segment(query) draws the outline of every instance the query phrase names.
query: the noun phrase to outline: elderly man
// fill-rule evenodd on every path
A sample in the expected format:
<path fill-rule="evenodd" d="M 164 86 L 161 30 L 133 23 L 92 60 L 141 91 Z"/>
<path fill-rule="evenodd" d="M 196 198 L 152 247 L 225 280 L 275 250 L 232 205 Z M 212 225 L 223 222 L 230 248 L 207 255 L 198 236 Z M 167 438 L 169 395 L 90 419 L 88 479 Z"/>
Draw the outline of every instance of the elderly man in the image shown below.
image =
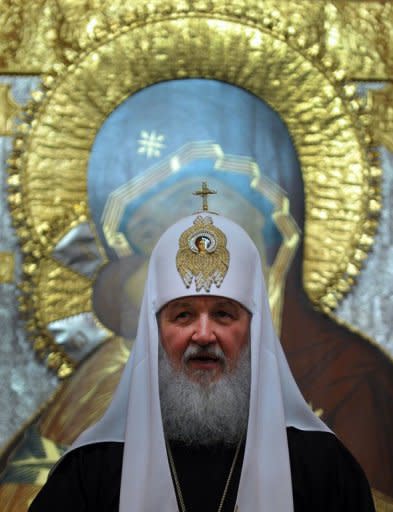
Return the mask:
<path fill-rule="evenodd" d="M 341 443 L 312 412 L 297 388 L 274 330 L 257 249 L 242 228 L 225 218 L 207 213 L 181 219 L 164 233 L 152 253 L 134 348 L 110 407 L 100 421 L 82 435 L 53 471 L 46 485 L 31 506 L 30 512 L 56 510 L 143 512 L 212 512 L 237 511 L 242 512 L 373 511 L 374 507 L 368 485 L 361 468 Z M 202 239 L 204 250 L 199 251 Z"/>

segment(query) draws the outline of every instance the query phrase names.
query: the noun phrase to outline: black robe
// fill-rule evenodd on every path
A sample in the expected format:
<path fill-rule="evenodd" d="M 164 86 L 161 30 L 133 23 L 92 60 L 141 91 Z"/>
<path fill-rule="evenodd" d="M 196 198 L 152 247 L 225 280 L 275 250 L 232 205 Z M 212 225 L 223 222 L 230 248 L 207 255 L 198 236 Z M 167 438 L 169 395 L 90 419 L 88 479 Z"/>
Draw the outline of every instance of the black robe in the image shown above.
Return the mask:
<path fill-rule="evenodd" d="M 287 431 L 295 512 L 371 512 L 375 510 L 369 486 L 363 471 L 354 458 L 335 436 L 328 433 L 303 431 L 290 427 Z M 118 512 L 123 449 L 123 443 L 104 442 L 78 448 L 64 457 L 30 507 L 28 512 L 67 512 L 71 511 L 86 512 Z M 178 474 L 187 512 L 217 512 L 235 451 L 235 447 L 217 446 L 208 448 L 204 447 L 189 447 L 179 444 L 171 444 L 177 474 Z M 233 512 L 239 483 L 244 445 L 239 454 L 239 462 L 235 468 L 222 512 Z M 239 512 L 255 512 L 240 509 Z"/>

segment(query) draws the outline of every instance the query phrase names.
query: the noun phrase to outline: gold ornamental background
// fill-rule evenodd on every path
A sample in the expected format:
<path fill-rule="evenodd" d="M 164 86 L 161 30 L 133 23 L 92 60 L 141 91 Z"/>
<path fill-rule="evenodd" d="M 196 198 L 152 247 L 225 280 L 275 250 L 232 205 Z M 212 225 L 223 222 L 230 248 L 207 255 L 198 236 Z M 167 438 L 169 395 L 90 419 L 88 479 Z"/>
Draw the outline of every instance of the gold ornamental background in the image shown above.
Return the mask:
<path fill-rule="evenodd" d="M 380 40 L 388 41 L 392 30 L 388 22 L 393 13 L 390 5 L 377 2 L 297 2 L 221 0 L 203 1 L 153 1 L 125 5 L 121 2 L 47 1 L 39 4 L 15 2 L 7 7 L 7 19 L 2 30 L 0 72 L 42 74 L 43 88 L 34 94 L 17 129 L 13 155 L 9 163 L 9 201 L 24 255 L 21 308 L 26 314 L 35 349 L 62 378 L 69 375 L 76 364 L 53 341 L 46 328 L 50 322 L 91 311 L 93 278 L 87 278 L 62 265 L 51 256 L 57 242 L 71 229 L 87 222 L 94 230 L 87 198 L 87 163 L 94 138 L 103 121 L 124 99 L 147 86 L 165 80 L 198 77 L 222 80 L 246 89 L 267 102 L 279 113 L 289 128 L 300 159 L 305 189 L 306 212 L 303 272 L 304 286 L 312 302 L 323 311 L 330 313 L 353 284 L 372 244 L 380 208 L 379 184 L 381 173 L 373 146 L 375 139 L 390 144 L 391 113 L 389 109 L 391 48 Z M 363 99 L 356 97 L 355 81 L 371 79 L 386 81 L 387 87 Z"/>

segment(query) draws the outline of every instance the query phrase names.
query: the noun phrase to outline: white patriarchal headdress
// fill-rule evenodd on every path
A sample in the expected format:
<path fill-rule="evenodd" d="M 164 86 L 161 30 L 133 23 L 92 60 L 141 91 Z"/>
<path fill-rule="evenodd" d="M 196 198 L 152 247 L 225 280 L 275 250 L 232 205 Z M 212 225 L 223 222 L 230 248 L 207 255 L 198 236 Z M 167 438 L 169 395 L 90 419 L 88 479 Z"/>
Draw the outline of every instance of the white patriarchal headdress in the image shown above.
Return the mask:
<path fill-rule="evenodd" d="M 167 457 L 159 402 L 158 357 L 159 336 L 156 315 L 162 306 L 178 297 L 207 294 L 228 297 L 239 302 L 252 313 L 251 328 L 251 384 L 250 407 L 245 451 L 237 499 L 239 511 L 261 511 L 288 512 L 293 510 L 291 479 L 286 427 L 293 426 L 300 429 L 328 431 L 327 427 L 314 415 L 302 396 L 294 380 L 273 327 L 258 251 L 246 232 L 236 224 L 223 217 L 206 213 L 181 219 L 167 230 L 159 240 L 151 256 L 135 344 L 112 402 L 102 419 L 78 438 L 73 447 L 104 441 L 125 442 L 119 512 L 173 512 L 178 509 Z M 198 254 L 198 236 L 203 238 L 203 254 Z"/>

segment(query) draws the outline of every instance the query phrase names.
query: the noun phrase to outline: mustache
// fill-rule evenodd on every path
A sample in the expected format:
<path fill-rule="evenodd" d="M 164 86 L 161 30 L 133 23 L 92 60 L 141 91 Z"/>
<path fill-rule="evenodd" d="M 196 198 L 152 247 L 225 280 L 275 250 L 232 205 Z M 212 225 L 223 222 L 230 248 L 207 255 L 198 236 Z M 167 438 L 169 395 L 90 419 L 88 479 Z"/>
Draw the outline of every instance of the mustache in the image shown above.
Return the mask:
<path fill-rule="evenodd" d="M 203 346 L 193 343 L 188 346 L 183 355 L 183 363 L 187 364 L 190 360 L 199 358 L 204 359 L 204 358 L 208 359 L 212 358 L 224 365 L 226 364 L 226 358 L 224 353 L 220 346 L 216 344 L 212 344 Z"/>

